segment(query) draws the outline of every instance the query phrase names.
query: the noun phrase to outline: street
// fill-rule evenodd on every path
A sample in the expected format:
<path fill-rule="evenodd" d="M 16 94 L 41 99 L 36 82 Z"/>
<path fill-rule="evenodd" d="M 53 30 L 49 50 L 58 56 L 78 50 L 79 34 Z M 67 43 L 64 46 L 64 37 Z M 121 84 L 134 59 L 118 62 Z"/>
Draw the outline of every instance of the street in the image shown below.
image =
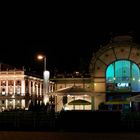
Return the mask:
<path fill-rule="evenodd" d="M 5 140 L 10 140 L 8 139 L 17 140 L 50 140 L 76 140 L 74 139 L 81 140 L 127 140 L 140 140 L 140 136 L 139 132 L 128 132 L 130 133 L 124 132 L 100 132 L 91 132 L 93 133 L 83 132 L 51 132 L 41 131 L 43 132 L 28 131 L 30 132 L 24 131 L 0 131 L 0 139 Z"/>

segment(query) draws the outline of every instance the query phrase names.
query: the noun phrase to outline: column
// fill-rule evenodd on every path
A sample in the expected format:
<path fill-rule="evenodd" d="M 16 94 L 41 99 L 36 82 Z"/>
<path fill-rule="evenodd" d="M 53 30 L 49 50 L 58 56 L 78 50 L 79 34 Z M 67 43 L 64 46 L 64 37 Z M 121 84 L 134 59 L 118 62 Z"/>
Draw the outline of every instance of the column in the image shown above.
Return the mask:
<path fill-rule="evenodd" d="M 8 80 L 6 80 L 6 96 L 8 96 Z"/>
<path fill-rule="evenodd" d="M 15 80 L 14 81 L 14 95 L 15 97 L 16 89 L 15 91 L 16 87 Z"/>
<path fill-rule="evenodd" d="M 33 97 L 35 94 L 35 83 L 36 82 L 32 81 L 32 91 Z"/>
<path fill-rule="evenodd" d="M 33 105 L 35 105 L 35 81 L 32 81 L 32 97 Z"/>
<path fill-rule="evenodd" d="M 15 99 L 13 99 L 13 109 L 15 109 Z"/>
<path fill-rule="evenodd" d="M 29 79 L 29 94 L 31 97 L 31 81 Z"/>
<path fill-rule="evenodd" d="M 42 84 L 40 83 L 39 82 L 40 86 L 40 90 L 39 88 L 40 92 L 40 96 L 42 96 Z"/>
<path fill-rule="evenodd" d="M 25 107 L 25 99 L 22 99 L 21 102 L 21 108 L 24 109 Z"/>
<path fill-rule="evenodd" d="M 38 98 L 38 83 L 39 85 L 38 81 L 36 85 L 35 84 L 36 88 L 36 95 Z"/>
<path fill-rule="evenodd" d="M 25 80 L 22 80 L 21 83 L 21 96 L 25 96 Z"/>

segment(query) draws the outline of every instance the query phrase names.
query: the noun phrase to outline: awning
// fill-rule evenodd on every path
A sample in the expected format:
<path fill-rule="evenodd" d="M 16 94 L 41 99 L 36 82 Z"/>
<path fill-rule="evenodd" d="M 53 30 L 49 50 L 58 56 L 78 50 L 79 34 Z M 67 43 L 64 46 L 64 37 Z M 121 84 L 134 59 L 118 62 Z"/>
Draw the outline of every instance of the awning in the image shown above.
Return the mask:
<path fill-rule="evenodd" d="M 52 94 L 57 95 L 62 95 L 60 96 L 69 95 L 85 95 L 92 96 L 93 95 L 93 91 L 82 88 L 78 86 L 70 86 L 72 87 L 68 87 L 60 89 L 52 93 L 48 93 L 51 95 L 54 95 Z"/>
<path fill-rule="evenodd" d="M 71 102 L 67 104 L 69 105 L 91 105 L 91 103 L 87 101 L 79 99 L 77 100 L 71 101 Z"/>
<path fill-rule="evenodd" d="M 105 102 L 106 105 L 110 105 L 110 104 L 114 105 L 125 104 L 129 104 L 129 102 L 127 101 L 109 101 Z"/>
<path fill-rule="evenodd" d="M 136 102 L 140 102 L 140 95 L 139 94 L 128 98 L 126 99 L 130 102 L 131 101 Z"/>

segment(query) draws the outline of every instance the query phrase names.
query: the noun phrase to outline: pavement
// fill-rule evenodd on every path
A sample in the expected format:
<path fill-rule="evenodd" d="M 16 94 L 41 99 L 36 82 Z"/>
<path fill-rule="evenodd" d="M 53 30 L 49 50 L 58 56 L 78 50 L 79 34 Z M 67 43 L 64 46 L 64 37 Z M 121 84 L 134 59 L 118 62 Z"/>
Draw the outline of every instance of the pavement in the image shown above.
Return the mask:
<path fill-rule="evenodd" d="M 35 140 L 140 140 L 140 133 L 138 132 L 105 132 L 86 132 L 56 132 L 36 131 L 0 131 L 0 140 L 32 140 L 32 139 Z"/>

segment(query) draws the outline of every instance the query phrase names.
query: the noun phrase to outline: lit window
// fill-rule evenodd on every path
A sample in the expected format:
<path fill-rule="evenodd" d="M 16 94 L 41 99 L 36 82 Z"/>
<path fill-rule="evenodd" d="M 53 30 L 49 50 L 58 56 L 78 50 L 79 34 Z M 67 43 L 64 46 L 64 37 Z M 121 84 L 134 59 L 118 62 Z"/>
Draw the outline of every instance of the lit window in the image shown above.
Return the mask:
<path fill-rule="evenodd" d="M 5 88 L 2 88 L 2 95 L 5 95 Z"/>
<path fill-rule="evenodd" d="M 107 91 L 113 90 L 111 91 L 128 92 L 130 91 L 135 92 L 140 92 L 140 85 L 139 87 L 140 78 L 139 80 L 140 74 L 140 70 L 138 66 L 133 62 L 128 60 L 118 60 L 120 61 L 116 61 L 112 63 L 107 67 L 106 74 L 106 85 Z M 111 85 L 113 86 L 110 86 Z"/>

